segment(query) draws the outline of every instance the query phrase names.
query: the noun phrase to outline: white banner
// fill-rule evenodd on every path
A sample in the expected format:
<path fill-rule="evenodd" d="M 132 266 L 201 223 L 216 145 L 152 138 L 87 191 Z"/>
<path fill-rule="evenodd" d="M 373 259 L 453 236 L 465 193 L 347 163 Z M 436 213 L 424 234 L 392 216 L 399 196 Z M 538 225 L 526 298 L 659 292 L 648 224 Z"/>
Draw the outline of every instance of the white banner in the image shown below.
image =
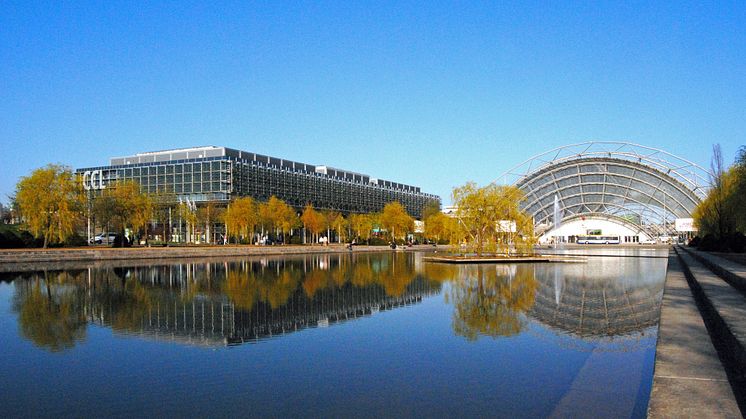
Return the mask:
<path fill-rule="evenodd" d="M 694 224 L 693 218 L 676 218 L 675 221 L 675 230 L 678 232 L 693 232 L 697 230 Z"/>

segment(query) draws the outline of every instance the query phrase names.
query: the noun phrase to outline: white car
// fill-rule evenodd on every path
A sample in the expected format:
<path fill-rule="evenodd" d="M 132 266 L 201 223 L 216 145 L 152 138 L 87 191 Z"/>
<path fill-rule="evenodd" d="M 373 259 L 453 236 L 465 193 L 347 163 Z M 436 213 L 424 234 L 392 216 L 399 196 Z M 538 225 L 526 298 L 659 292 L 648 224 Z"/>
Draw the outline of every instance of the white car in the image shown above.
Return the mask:
<path fill-rule="evenodd" d="M 645 239 L 639 241 L 639 244 L 644 245 L 653 245 L 657 243 L 658 242 L 654 239 Z"/>
<path fill-rule="evenodd" d="M 101 244 L 105 243 L 110 244 L 114 243 L 118 235 L 118 234 L 113 232 L 109 232 L 107 237 L 107 233 L 100 233 L 90 240 L 90 243 L 95 244 Z"/>

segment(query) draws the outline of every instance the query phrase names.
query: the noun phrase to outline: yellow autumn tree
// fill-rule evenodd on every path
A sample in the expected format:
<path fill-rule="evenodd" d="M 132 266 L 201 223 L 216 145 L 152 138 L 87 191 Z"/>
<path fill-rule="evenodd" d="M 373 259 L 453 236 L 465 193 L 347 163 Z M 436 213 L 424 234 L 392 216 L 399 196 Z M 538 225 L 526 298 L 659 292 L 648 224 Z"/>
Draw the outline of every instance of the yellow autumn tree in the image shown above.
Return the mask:
<path fill-rule="evenodd" d="M 80 185 L 75 181 L 70 168 L 58 165 L 50 165 L 35 170 L 27 177 L 22 177 L 19 181 L 16 188 L 16 201 L 26 228 L 35 236 L 44 240 L 43 247 L 45 248 L 51 243 L 61 242 L 74 233 L 75 222 L 81 217 L 81 210 L 83 202 Z"/>
<path fill-rule="evenodd" d="M 349 223 L 350 227 L 357 238 L 368 241 L 371 236 L 371 232 L 373 228 L 373 222 L 372 218 L 370 214 L 349 214 Z"/>
<path fill-rule="evenodd" d="M 134 232 L 147 227 L 148 223 L 153 215 L 154 209 L 153 201 L 148 194 L 142 192 L 138 183 L 130 180 L 126 180 L 113 183 L 107 186 L 93 202 L 93 212 L 97 221 L 107 227 L 112 226 L 123 234 L 128 227 Z"/>
<path fill-rule="evenodd" d="M 267 204 L 270 212 L 275 232 L 279 237 L 280 233 L 282 236 L 283 243 L 288 242 L 289 235 L 292 235 L 293 230 L 299 226 L 300 222 L 296 213 L 295 209 L 279 198 L 272 196 Z"/>
<path fill-rule="evenodd" d="M 452 243 L 458 243 L 458 223 L 456 219 L 439 212 L 430 215 L 424 219 L 425 237 L 432 240 L 437 243 L 442 240 L 447 240 Z"/>
<path fill-rule="evenodd" d="M 453 189 L 453 202 L 457 207 L 456 216 L 459 228 L 466 239 L 469 249 L 480 256 L 485 252 L 496 252 L 508 254 L 514 249 L 520 253 L 531 253 L 536 240 L 533 231 L 533 223 L 531 217 L 520 209 L 520 204 L 524 198 L 523 193 L 517 188 L 513 186 L 500 186 L 493 183 L 483 187 L 478 187 L 473 181 Z"/>
<path fill-rule="evenodd" d="M 346 241 L 347 235 L 348 220 L 340 213 L 337 213 L 335 217 L 331 222 L 331 226 L 337 233 L 338 243 Z"/>
<path fill-rule="evenodd" d="M 711 168 L 712 172 L 711 186 L 705 199 L 699 203 L 693 214 L 694 221 L 701 236 L 712 235 L 717 239 L 721 240 L 737 231 L 746 232 L 746 226 L 743 206 L 746 201 L 746 148 L 742 149 L 735 165 L 725 168 L 719 145 L 714 145 Z"/>
<path fill-rule="evenodd" d="M 380 218 L 381 225 L 387 230 L 393 242 L 394 241 L 405 238 L 407 233 L 414 230 L 414 219 L 409 215 L 404 207 L 398 202 L 390 202 L 383 207 Z"/>
<path fill-rule="evenodd" d="M 258 221 L 257 203 L 249 196 L 238 198 L 229 204 L 223 215 L 223 220 L 225 224 L 228 236 L 233 238 L 242 239 L 249 239 L 253 238 L 255 227 Z"/>
<path fill-rule="evenodd" d="M 318 241 L 318 235 L 323 231 L 324 227 L 324 220 L 322 214 L 314 209 L 310 203 L 306 205 L 301 216 L 301 221 L 306 230 L 311 233 L 311 242 L 313 243 Z"/>

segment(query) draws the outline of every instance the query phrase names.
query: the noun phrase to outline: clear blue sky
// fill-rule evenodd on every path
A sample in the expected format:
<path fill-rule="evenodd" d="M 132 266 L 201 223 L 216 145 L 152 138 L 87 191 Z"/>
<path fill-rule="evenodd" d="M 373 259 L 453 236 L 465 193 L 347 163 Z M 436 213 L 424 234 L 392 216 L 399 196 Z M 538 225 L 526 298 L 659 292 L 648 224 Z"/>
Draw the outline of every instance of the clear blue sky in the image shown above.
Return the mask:
<path fill-rule="evenodd" d="M 272 2 L 223 4 L 174 2 L 2 2 L 0 6 L 0 203 L 13 193 L 18 178 L 52 161 L 76 167 L 106 164 L 109 157 L 145 151 L 200 145 L 222 145 L 315 164 L 326 164 L 418 186 L 449 201 L 451 188 L 470 179 L 482 184 L 495 180 L 503 171 L 533 155 L 556 146 L 588 140 L 623 140 L 663 148 L 708 167 L 712 143 L 720 143 L 728 164 L 746 141 L 746 2 L 703 4 L 680 2 L 457 2 Z"/>

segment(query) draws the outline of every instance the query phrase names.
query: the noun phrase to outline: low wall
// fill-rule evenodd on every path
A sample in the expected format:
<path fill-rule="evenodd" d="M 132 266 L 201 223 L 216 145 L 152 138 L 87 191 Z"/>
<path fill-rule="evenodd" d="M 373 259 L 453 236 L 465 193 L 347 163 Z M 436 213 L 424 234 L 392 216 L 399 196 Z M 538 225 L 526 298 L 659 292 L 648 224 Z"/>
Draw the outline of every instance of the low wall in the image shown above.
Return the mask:
<path fill-rule="evenodd" d="M 347 245 L 335 245 L 325 246 L 239 246 L 235 245 L 219 246 L 163 247 L 113 248 L 104 247 L 90 248 L 36 249 L 20 249 L 0 250 L 0 265 L 10 263 L 60 262 L 67 261 L 131 260 L 136 259 L 190 258 L 201 257 L 230 257 L 327 253 L 349 252 Z M 388 246 L 354 246 L 352 252 L 369 252 L 392 251 Z M 409 251 L 422 250 L 434 250 L 434 246 L 413 246 L 405 249 Z"/>

